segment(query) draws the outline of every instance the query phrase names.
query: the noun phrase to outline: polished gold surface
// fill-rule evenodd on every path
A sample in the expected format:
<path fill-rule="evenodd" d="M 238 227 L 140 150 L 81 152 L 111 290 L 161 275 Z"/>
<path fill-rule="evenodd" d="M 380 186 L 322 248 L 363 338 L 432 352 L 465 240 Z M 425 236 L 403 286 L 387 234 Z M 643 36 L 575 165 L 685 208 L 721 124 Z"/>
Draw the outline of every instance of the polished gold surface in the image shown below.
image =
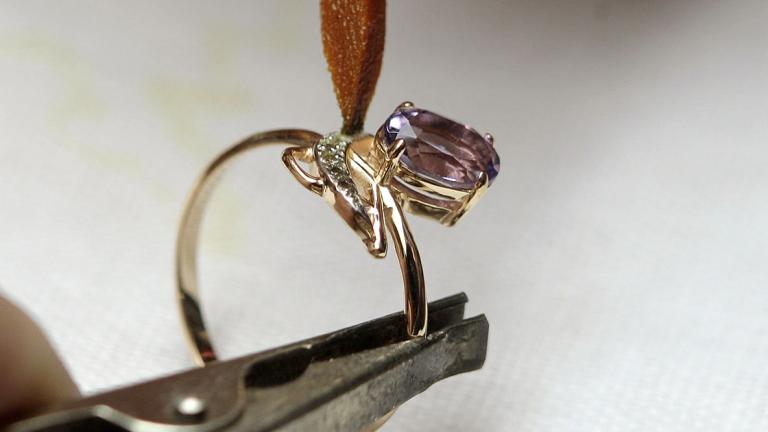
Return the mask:
<path fill-rule="evenodd" d="M 321 171 L 315 164 L 313 146 L 323 138 L 319 133 L 303 130 L 275 130 L 254 135 L 227 149 L 209 164 L 197 181 L 185 205 L 179 229 L 176 247 L 176 265 L 177 297 L 183 323 L 193 357 L 198 365 L 202 366 L 217 359 L 216 354 L 207 332 L 199 299 L 197 259 L 199 237 L 206 206 L 218 178 L 235 158 L 251 150 L 273 144 L 291 145 L 283 152 L 282 161 L 299 183 L 307 189 L 323 197 L 363 240 L 369 251 L 375 257 L 384 257 L 387 250 L 387 240 L 385 230 L 389 232 L 399 261 L 404 284 L 407 333 L 412 336 L 426 335 L 427 315 L 427 302 L 422 268 L 419 254 L 398 200 L 388 187 L 400 154 L 403 150 L 402 145 L 393 147 L 392 151 L 379 155 L 383 163 L 377 166 L 375 171 L 370 166 L 361 171 L 366 181 L 365 193 L 360 195 L 364 203 L 363 207 L 355 207 L 346 196 L 340 192 L 328 178 L 323 178 Z M 371 141 L 369 136 L 360 139 Z"/>
<path fill-rule="evenodd" d="M 404 284 L 407 333 L 413 337 L 425 335 L 427 330 L 427 301 L 420 255 L 403 213 L 400 202 L 389 188 L 405 145 L 402 140 L 386 150 L 368 135 L 361 135 L 357 137 L 343 137 L 350 142 L 344 154 L 344 163 L 354 184 L 354 192 L 359 198 L 363 205 L 357 207 L 347 194 L 342 193 L 325 171 L 317 165 L 317 158 L 314 152 L 307 151 L 301 147 L 292 147 L 285 150 L 282 158 L 285 165 L 303 187 L 323 197 L 360 237 L 372 256 L 379 258 L 386 256 L 388 244 L 386 232 L 390 235 L 400 266 Z M 355 148 L 365 152 L 364 156 L 355 154 Z M 307 169 L 301 167 L 302 162 L 307 165 Z"/>
<path fill-rule="evenodd" d="M 473 188 L 466 190 L 452 189 L 430 181 L 408 170 L 399 160 L 405 151 L 405 142 L 400 138 L 386 147 L 381 140 L 383 131 L 381 127 L 375 135 L 363 134 L 352 136 L 336 133 L 323 136 L 315 132 L 293 129 L 272 131 L 256 134 L 227 149 L 210 163 L 196 183 L 188 199 L 181 219 L 176 248 L 177 295 L 183 322 L 195 361 L 202 366 L 217 359 L 206 329 L 198 295 L 197 254 L 199 235 L 207 202 L 219 176 L 232 160 L 246 152 L 270 144 L 289 145 L 282 153 L 282 162 L 301 186 L 323 198 L 361 239 L 370 254 L 378 259 L 386 256 L 388 244 L 392 242 L 401 270 L 405 300 L 406 332 L 411 337 L 424 336 L 427 331 L 427 301 L 423 271 L 419 252 L 404 215 L 404 211 L 428 217 L 449 226 L 454 224 L 475 204 L 488 188 L 488 179 L 484 175 Z M 397 109 L 413 107 L 413 103 L 405 102 Z"/>
<path fill-rule="evenodd" d="M 199 178 L 187 200 L 180 223 L 176 246 L 176 268 L 177 298 L 184 327 L 194 360 L 201 367 L 217 358 L 206 329 L 199 300 L 197 253 L 200 230 L 209 196 L 213 190 L 219 177 L 236 157 L 254 149 L 273 144 L 285 144 L 295 146 L 294 148 L 309 148 L 322 137 L 318 133 L 304 130 L 276 130 L 253 135 L 227 149 L 210 163 Z"/>

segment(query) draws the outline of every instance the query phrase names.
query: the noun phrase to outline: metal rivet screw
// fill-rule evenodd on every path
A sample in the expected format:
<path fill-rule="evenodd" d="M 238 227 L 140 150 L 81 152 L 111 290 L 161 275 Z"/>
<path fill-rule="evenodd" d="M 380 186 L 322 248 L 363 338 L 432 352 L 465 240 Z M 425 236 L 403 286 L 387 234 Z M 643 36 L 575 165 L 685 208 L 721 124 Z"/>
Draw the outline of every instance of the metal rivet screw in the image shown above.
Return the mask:
<path fill-rule="evenodd" d="M 204 415 L 206 408 L 205 403 L 202 399 L 193 396 L 189 396 L 184 398 L 179 401 L 176 407 L 177 413 L 185 417 L 198 417 Z"/>

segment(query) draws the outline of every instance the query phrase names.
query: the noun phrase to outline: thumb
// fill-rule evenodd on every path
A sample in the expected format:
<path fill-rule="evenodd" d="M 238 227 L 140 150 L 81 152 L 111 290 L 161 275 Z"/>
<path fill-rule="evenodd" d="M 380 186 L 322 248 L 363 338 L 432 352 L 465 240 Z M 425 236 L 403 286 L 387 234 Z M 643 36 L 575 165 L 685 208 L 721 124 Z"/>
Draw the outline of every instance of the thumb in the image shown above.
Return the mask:
<path fill-rule="evenodd" d="M 78 397 L 79 393 L 75 385 L 42 332 L 37 326 L 25 313 L 5 299 L 0 296 L 0 427 L 12 421 L 32 414 L 59 401 Z"/>

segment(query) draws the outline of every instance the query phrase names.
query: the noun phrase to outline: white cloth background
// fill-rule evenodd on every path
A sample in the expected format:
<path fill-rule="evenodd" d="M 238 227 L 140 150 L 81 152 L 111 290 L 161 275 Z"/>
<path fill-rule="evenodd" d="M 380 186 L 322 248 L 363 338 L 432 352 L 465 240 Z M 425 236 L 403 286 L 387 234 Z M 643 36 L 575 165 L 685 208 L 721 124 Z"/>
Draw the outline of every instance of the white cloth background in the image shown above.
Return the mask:
<path fill-rule="evenodd" d="M 486 368 L 439 384 L 401 408 L 388 427 L 390 431 L 755 431 L 768 429 L 768 231 L 768 3 L 761 1 L 391 1 L 384 67 L 367 125 L 372 131 L 399 102 L 407 99 L 495 134 L 502 161 L 501 175 L 482 202 L 454 229 L 410 218 L 423 256 L 430 299 L 466 290 L 470 298 L 469 313 L 487 313 L 492 328 Z M 176 225 L 184 198 L 203 165 L 221 149 L 251 132 L 278 127 L 301 127 L 327 132 L 339 126 L 338 112 L 321 50 L 316 1 L 130 2 L 9 0 L 0 6 L 0 287 L 37 318 L 56 345 L 78 383 L 88 394 L 191 367 L 174 305 L 172 255 Z M 233 170 L 214 200 L 203 237 L 203 296 L 213 337 L 227 358 L 349 325 L 397 310 L 402 302 L 397 262 L 370 260 L 359 241 L 321 200 L 299 187 L 279 164 L 276 150 L 252 155 Z"/>

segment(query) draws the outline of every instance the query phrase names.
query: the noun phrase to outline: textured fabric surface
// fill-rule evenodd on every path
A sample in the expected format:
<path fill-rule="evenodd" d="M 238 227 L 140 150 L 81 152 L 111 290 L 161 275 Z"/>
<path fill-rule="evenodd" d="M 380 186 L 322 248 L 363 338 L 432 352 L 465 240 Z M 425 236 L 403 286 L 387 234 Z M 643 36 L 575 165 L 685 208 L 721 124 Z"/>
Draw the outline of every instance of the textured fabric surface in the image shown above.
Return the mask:
<path fill-rule="evenodd" d="M 501 174 L 483 201 L 453 229 L 410 218 L 424 261 L 430 299 L 466 290 L 471 314 L 486 313 L 492 328 L 486 368 L 439 384 L 398 410 L 387 430 L 408 431 L 755 431 L 768 429 L 768 269 L 768 85 L 768 43 L 765 38 L 768 4 L 762 1 L 464 1 L 391 1 L 384 67 L 366 126 L 371 131 L 404 99 L 494 133 L 502 162 Z M 303 127 L 326 133 L 341 124 L 321 48 L 317 2 L 47 1 L 12 0 L 0 3 L 0 280 L 1 291 L 32 313 L 51 337 L 80 386 L 89 394 L 191 367 L 174 305 L 172 258 L 175 230 L 184 197 L 204 164 L 227 145 L 251 132 L 278 127 Z M 202 284 L 212 335 L 226 358 L 328 331 L 395 311 L 403 304 L 396 260 L 375 261 L 321 200 L 299 187 L 281 166 L 276 149 L 246 157 L 226 178 L 213 202 L 203 237 Z"/>

